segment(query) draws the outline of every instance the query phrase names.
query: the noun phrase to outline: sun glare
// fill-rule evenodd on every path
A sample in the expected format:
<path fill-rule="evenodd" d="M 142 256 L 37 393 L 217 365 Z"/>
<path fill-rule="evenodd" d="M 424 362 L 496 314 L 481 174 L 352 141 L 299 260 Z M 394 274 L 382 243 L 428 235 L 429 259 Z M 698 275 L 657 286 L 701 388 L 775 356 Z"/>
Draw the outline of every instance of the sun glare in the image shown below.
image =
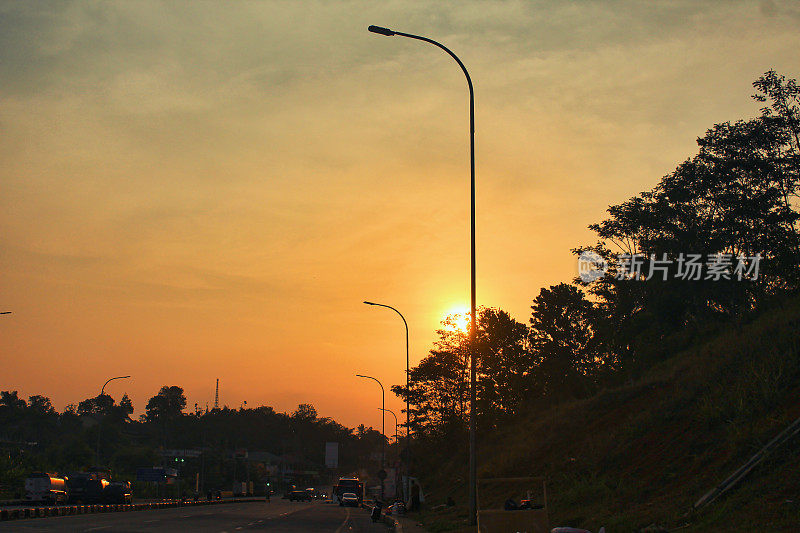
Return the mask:
<path fill-rule="evenodd" d="M 470 307 L 463 305 L 455 305 L 445 312 L 443 317 L 444 329 L 451 331 L 458 331 L 466 333 L 468 332 L 470 319 Z"/>

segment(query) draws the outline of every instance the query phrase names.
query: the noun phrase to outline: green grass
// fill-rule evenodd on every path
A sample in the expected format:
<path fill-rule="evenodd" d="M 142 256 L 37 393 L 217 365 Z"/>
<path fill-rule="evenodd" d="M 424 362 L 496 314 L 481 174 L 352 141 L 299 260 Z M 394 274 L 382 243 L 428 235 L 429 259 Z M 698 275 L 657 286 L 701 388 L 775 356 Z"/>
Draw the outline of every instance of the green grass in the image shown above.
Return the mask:
<path fill-rule="evenodd" d="M 506 476 L 547 475 L 552 524 L 584 527 L 595 531 L 604 524 L 609 532 L 636 531 L 653 523 L 670 528 L 686 525 L 685 531 L 793 531 L 800 522 L 800 462 L 795 453 L 800 437 L 792 440 L 756 468 L 740 484 L 699 513 L 691 514 L 692 503 L 730 474 L 800 414 L 800 299 L 794 299 L 745 325 L 733 326 L 653 367 L 638 382 L 601 393 L 592 398 L 533 413 L 511 425 L 481 436 L 479 475 Z M 434 505 L 453 494 L 458 507 L 422 515 L 422 520 L 431 531 L 464 530 L 466 494 L 454 479 L 464 479 L 465 450 L 458 450 L 441 459 L 426 477 L 429 502 Z M 505 498 L 498 490 L 482 495 L 482 501 L 495 506 Z"/>

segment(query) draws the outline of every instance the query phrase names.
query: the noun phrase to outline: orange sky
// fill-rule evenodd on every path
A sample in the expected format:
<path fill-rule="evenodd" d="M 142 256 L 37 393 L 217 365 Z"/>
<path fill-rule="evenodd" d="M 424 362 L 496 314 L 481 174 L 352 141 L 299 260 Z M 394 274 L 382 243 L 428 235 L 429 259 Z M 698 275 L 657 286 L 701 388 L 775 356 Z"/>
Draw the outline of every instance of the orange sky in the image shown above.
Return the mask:
<path fill-rule="evenodd" d="M 191 405 L 213 403 L 215 378 L 220 378 L 222 402 L 230 406 L 267 404 L 286 411 L 305 401 L 345 424 L 380 427 L 379 388 L 353 374 L 371 374 L 389 385 L 404 382 L 405 350 L 402 322 L 392 311 L 362 305 L 364 299 L 391 304 L 406 314 L 411 330 L 412 365 L 425 355 L 445 312 L 469 301 L 469 269 L 467 92 L 457 64 L 431 45 L 367 33 L 366 25 L 377 24 L 441 40 L 457 53 L 469 68 L 476 86 L 478 303 L 503 308 L 527 323 L 530 303 L 542 286 L 570 280 L 577 272 L 570 248 L 593 241 L 585 226 L 602 218 L 605 207 L 645 190 L 695 151 L 694 140 L 714 123 L 756 115 L 750 83 L 768 68 L 798 78 L 797 2 L 699 2 L 691 0 L 664 2 L 270 2 L 254 3 L 168 2 L 0 2 L 0 309 L 14 312 L 0 317 L 1 388 L 50 396 L 58 409 L 96 394 L 107 377 L 131 373 L 132 380 L 112 383 L 107 391 L 117 399 L 127 391 L 138 413 L 163 384 L 184 386 Z M 400 414 L 400 401 L 387 394 L 387 406 Z"/>

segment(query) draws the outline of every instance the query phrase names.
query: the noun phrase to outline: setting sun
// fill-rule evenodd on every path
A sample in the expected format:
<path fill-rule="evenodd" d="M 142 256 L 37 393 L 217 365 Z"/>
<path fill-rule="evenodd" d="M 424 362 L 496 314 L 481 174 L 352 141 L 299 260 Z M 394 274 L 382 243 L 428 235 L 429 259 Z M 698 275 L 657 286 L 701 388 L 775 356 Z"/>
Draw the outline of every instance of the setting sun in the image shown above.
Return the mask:
<path fill-rule="evenodd" d="M 469 329 L 470 317 L 470 308 L 465 305 L 455 305 L 445 312 L 442 321 L 444 329 L 450 331 L 458 331 L 466 333 Z"/>

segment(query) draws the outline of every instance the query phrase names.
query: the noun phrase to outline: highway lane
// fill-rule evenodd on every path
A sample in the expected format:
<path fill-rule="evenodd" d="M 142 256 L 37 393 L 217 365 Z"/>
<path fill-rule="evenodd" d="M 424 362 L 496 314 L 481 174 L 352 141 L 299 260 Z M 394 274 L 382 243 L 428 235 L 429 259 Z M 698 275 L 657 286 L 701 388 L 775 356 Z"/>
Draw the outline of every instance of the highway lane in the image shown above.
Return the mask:
<path fill-rule="evenodd" d="M 387 528 L 381 524 L 372 524 L 368 511 L 357 508 L 344 508 L 334 504 L 289 502 L 285 500 L 272 500 L 272 503 L 260 502 L 177 508 L 148 511 L 124 512 L 18 520 L 0 523 L 0 531 L 39 532 L 96 532 L 100 533 L 161 532 L 177 532 L 184 531 L 218 533 L 235 533 L 241 531 L 268 531 L 277 533 L 302 532 L 324 532 L 337 533 L 386 532 Z"/>

